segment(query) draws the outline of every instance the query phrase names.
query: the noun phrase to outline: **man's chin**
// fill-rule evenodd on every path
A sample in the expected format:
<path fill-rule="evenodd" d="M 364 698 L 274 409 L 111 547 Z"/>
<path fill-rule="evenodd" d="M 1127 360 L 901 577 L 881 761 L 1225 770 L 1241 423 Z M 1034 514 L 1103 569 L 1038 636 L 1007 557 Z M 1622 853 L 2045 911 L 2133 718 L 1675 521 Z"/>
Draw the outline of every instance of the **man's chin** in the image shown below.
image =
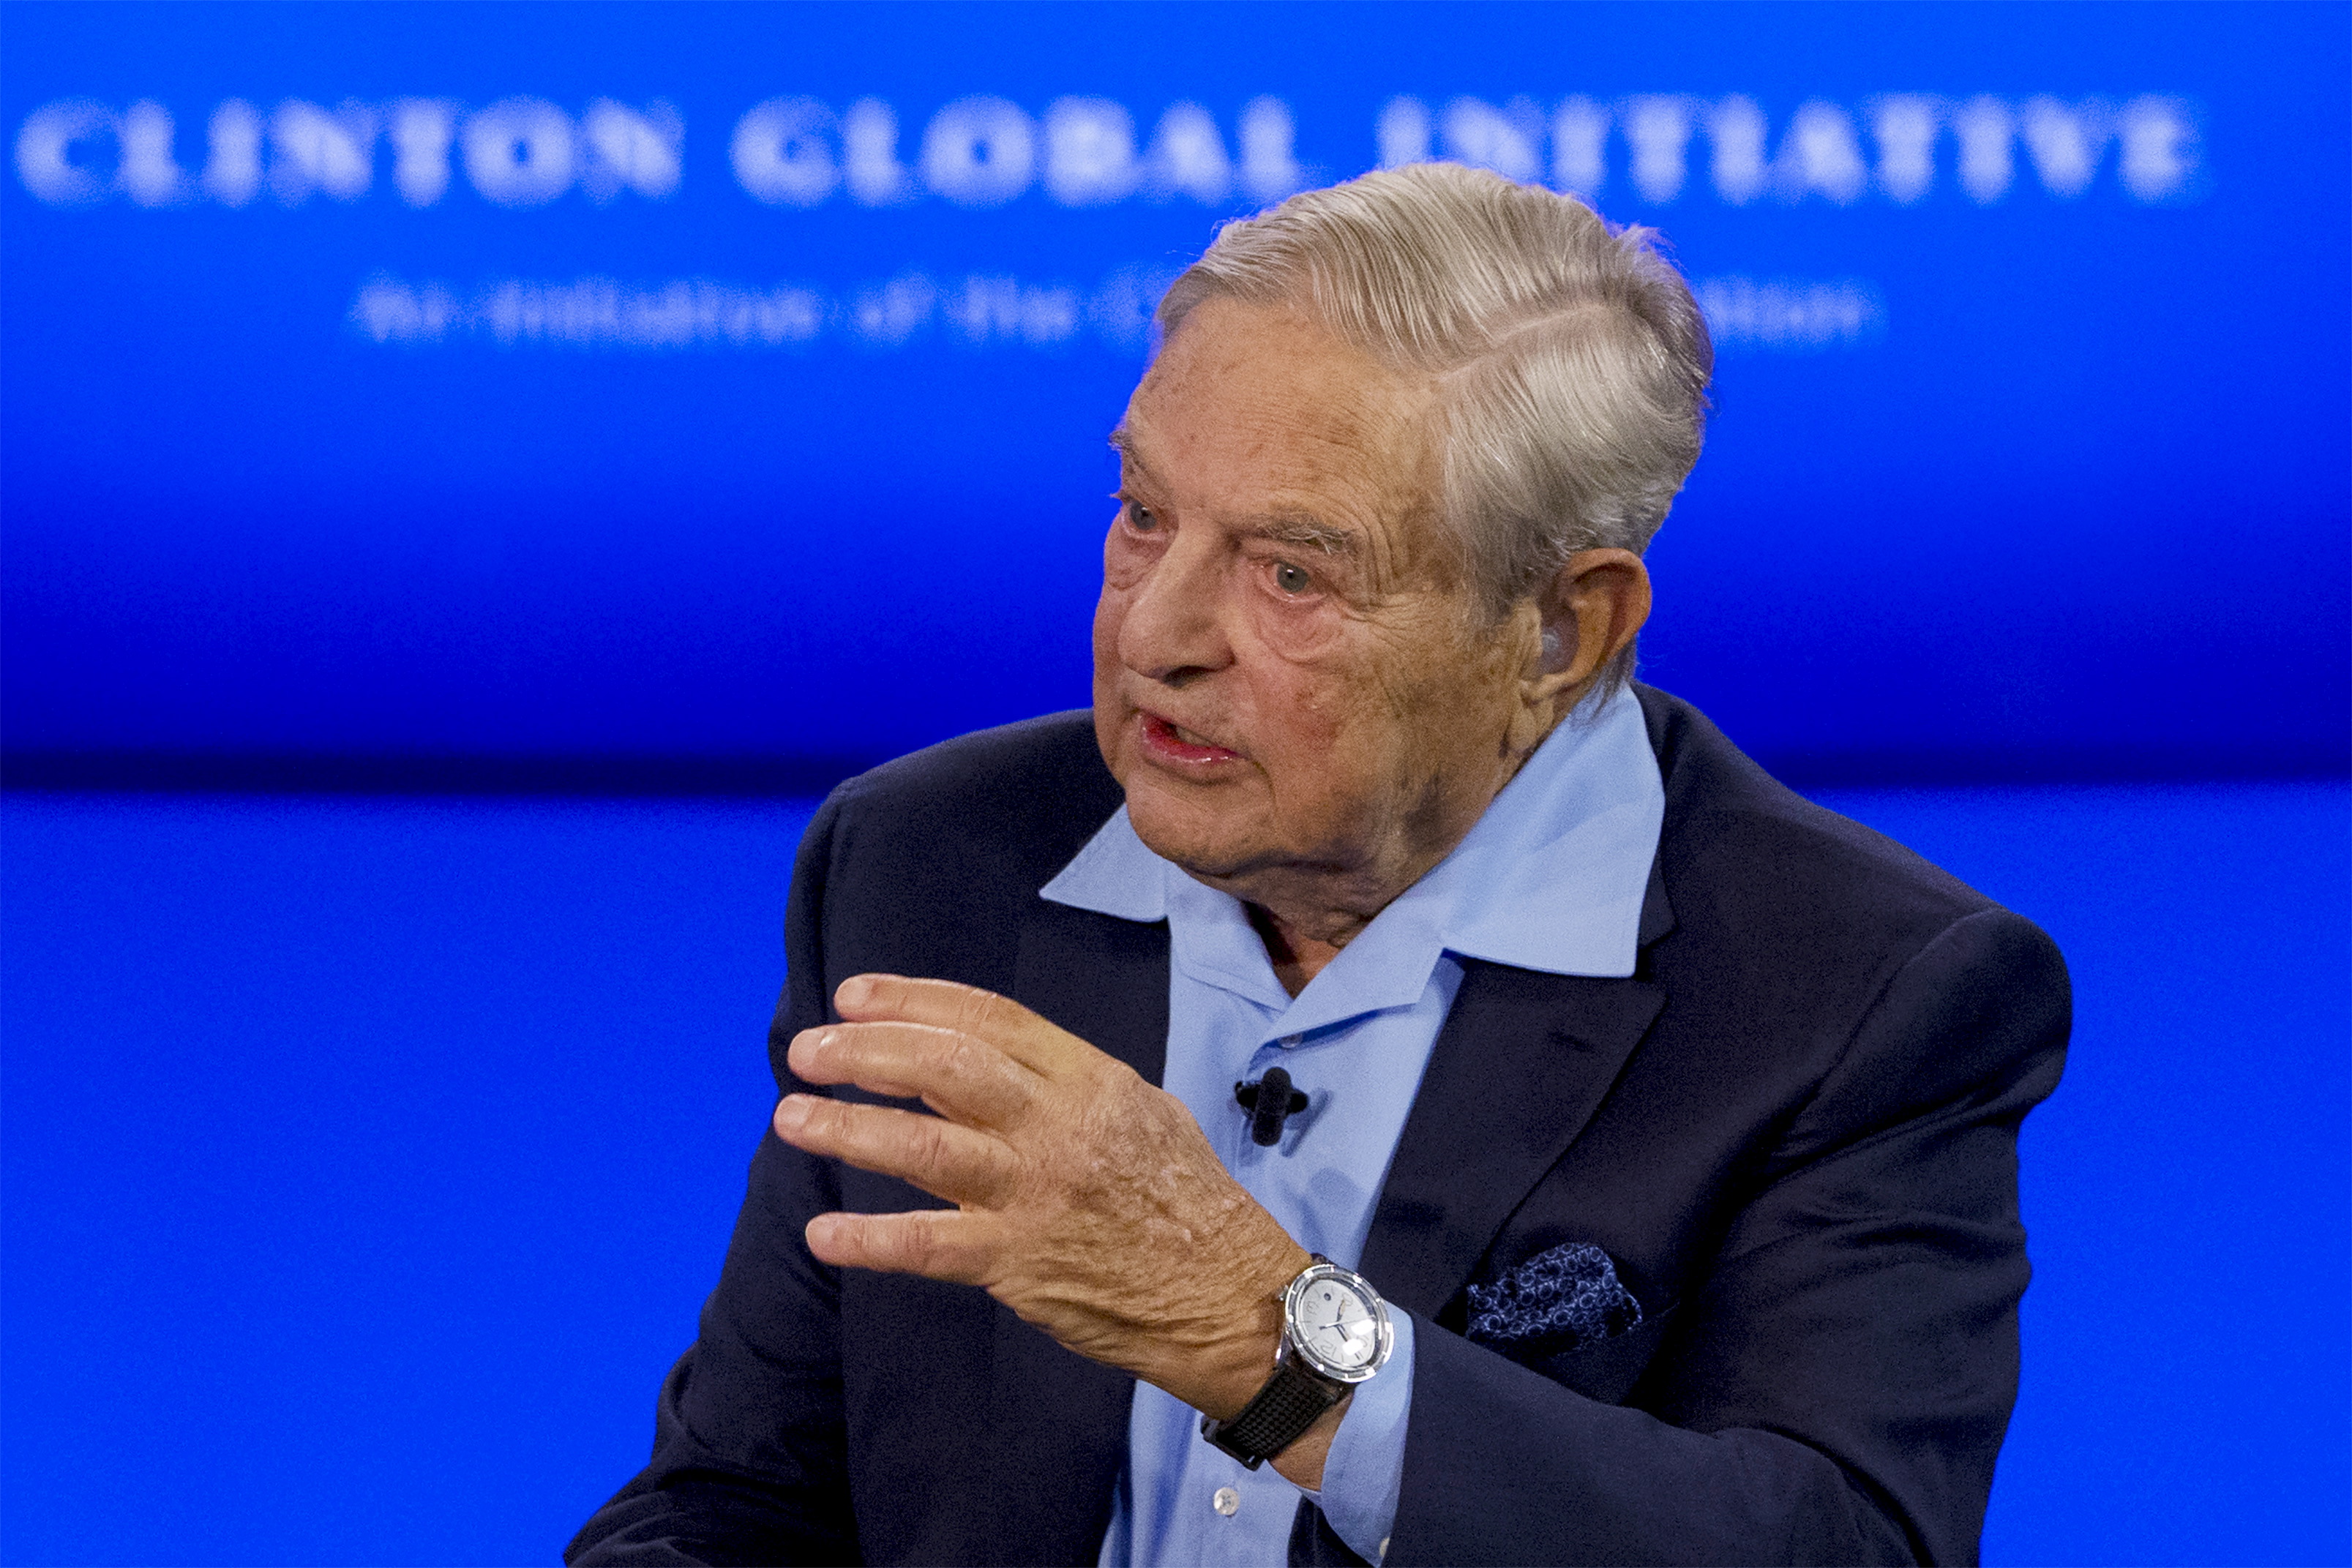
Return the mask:
<path fill-rule="evenodd" d="M 1255 862 L 1253 824 L 1236 820 L 1229 808 L 1240 803 L 1226 790 L 1211 790 L 1163 777 L 1142 766 L 1124 779 L 1130 823 L 1139 839 L 1155 853 L 1197 877 L 1212 880 L 1234 875 Z"/>

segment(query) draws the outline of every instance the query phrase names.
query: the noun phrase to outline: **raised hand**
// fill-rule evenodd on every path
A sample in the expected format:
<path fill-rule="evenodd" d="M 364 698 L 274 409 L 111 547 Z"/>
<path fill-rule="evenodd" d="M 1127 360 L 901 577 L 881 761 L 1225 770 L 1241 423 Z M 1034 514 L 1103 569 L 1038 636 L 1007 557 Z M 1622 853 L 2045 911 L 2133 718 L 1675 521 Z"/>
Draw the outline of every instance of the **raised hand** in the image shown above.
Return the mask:
<path fill-rule="evenodd" d="M 851 1084 L 887 1097 L 919 1099 L 935 1115 L 793 1093 L 777 1105 L 775 1133 L 794 1146 L 904 1180 L 958 1207 L 885 1215 L 822 1214 L 806 1227 L 811 1252 L 828 1264 L 910 1273 L 980 1286 L 1075 1352 L 1140 1376 L 1213 1416 L 1231 1417 L 1270 1375 L 1280 1331 L 1279 1293 L 1309 1257 L 1223 1168 L 1187 1107 L 1114 1058 L 1003 997 L 950 982 L 867 974 L 845 980 L 835 996 L 843 1022 L 802 1031 L 788 1048 L 791 1069 L 810 1084 Z"/>

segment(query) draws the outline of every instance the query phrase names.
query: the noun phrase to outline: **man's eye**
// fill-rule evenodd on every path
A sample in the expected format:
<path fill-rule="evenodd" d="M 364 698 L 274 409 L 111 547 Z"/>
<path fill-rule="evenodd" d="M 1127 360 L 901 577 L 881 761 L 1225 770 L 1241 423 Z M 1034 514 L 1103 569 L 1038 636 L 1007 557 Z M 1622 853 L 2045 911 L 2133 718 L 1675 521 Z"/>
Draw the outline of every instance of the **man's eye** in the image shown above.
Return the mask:
<path fill-rule="evenodd" d="M 1289 562 L 1278 562 L 1274 569 L 1274 579 L 1277 587 L 1285 593 L 1296 595 L 1308 591 L 1314 583 L 1310 574 L 1301 568 Z"/>
<path fill-rule="evenodd" d="M 1152 531 L 1158 528 L 1157 516 L 1148 508 L 1131 502 L 1127 506 L 1129 525 L 1139 531 Z"/>

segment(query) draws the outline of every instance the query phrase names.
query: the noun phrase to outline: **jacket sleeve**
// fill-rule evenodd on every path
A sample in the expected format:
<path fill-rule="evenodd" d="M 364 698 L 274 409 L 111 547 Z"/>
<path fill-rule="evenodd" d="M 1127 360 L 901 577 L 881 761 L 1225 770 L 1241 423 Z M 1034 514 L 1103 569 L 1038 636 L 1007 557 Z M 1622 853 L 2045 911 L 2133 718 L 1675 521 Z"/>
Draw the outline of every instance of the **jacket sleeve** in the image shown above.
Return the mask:
<path fill-rule="evenodd" d="M 1894 976 L 1761 1166 L 1706 1277 L 1693 1283 L 1628 1407 L 1598 1403 L 1433 1324 L 1421 1324 L 1402 1490 L 1387 1563 L 1804 1563 L 1974 1562 L 1996 1454 L 2016 1395 L 2018 1303 L 2029 1275 L 2016 1200 L 2015 1143 L 2020 1119 L 2056 1084 L 2071 1014 L 2064 967 L 2050 941 L 2022 918 L 1989 909 L 1945 928 Z"/>
<path fill-rule="evenodd" d="M 585 1524 L 564 1552 L 573 1568 L 622 1564 L 856 1563 L 860 1557 L 848 1500 L 839 1345 L 838 1273 L 813 1260 L 802 1239 L 809 1218 L 841 1207 L 836 1176 L 829 1165 L 793 1150 L 768 1133 L 752 1160 L 746 1196 L 718 1284 L 701 1312 L 698 1341 L 673 1367 L 660 1389 L 652 1462 Z M 783 1048 L 799 1030 L 824 1020 L 828 986 L 822 968 L 819 922 L 841 799 L 837 794 L 814 818 L 801 845 L 786 920 L 787 984 L 771 1034 L 771 1053 L 782 1088 L 796 1088 L 782 1062 Z"/>

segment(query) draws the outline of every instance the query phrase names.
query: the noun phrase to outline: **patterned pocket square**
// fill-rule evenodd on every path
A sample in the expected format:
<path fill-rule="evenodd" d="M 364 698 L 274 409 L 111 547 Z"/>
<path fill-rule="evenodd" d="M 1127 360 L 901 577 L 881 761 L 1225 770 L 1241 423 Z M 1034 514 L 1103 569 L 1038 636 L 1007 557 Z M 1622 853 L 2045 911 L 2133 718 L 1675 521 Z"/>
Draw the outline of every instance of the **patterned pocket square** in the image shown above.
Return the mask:
<path fill-rule="evenodd" d="M 1643 1322 L 1642 1307 L 1620 1282 L 1609 1254 L 1594 1244 L 1571 1241 L 1531 1257 L 1488 1284 L 1469 1286 L 1466 1337 L 1522 1360 L 1575 1350 L 1623 1333 Z"/>

